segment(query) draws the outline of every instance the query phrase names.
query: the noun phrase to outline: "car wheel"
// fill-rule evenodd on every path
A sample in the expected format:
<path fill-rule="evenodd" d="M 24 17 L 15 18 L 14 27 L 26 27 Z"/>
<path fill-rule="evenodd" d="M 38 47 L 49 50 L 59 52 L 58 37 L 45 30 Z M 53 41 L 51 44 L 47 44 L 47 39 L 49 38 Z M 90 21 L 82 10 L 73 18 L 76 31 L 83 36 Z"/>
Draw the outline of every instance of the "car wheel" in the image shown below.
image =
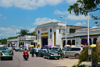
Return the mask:
<path fill-rule="evenodd" d="M 3 57 L 1 57 L 1 60 L 3 60 Z"/>
<path fill-rule="evenodd" d="M 59 56 L 57 59 L 59 60 Z"/>
<path fill-rule="evenodd" d="M 75 57 L 76 59 L 79 58 L 79 54 L 76 54 Z"/>
<path fill-rule="evenodd" d="M 49 55 L 47 58 L 48 59 L 50 59 Z"/>

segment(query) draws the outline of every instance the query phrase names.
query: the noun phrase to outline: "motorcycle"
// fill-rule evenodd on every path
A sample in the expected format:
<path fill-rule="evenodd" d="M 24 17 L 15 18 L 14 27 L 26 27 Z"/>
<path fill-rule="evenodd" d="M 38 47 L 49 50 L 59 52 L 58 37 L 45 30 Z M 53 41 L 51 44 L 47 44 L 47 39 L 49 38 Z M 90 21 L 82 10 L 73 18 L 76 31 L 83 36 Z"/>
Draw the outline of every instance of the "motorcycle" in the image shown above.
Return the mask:
<path fill-rule="evenodd" d="M 23 58 L 26 60 L 28 60 L 29 56 L 29 54 L 25 55 L 23 55 Z"/>

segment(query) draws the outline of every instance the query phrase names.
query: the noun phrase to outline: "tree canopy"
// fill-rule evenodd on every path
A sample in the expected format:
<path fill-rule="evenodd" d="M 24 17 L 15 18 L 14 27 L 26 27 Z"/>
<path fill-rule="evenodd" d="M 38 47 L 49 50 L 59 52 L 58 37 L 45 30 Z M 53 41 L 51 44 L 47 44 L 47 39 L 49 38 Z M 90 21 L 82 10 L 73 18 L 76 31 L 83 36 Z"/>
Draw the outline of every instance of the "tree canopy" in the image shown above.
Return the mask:
<path fill-rule="evenodd" d="M 28 35 L 32 35 L 35 36 L 36 35 L 36 31 L 32 31 L 34 32 L 28 33 Z"/>
<path fill-rule="evenodd" d="M 14 37 L 8 37 L 8 39 L 13 39 L 18 38 L 16 36 Z"/>
<path fill-rule="evenodd" d="M 34 31 L 30 33 L 29 34 L 29 30 L 21 29 L 21 31 L 17 33 L 20 34 L 18 36 L 30 35 L 31 35 L 35 36 L 36 34 L 36 32 Z"/>
<path fill-rule="evenodd" d="M 99 10 L 100 10 L 100 0 L 77 0 L 77 2 L 72 5 L 68 8 L 68 10 L 71 14 L 71 10 L 72 11 L 77 15 L 81 14 L 86 16 L 88 12 L 93 12 Z M 100 18 L 99 18 L 96 16 L 92 16 L 92 18 L 96 19 L 94 20 L 100 19 Z"/>
<path fill-rule="evenodd" d="M 18 31 L 19 36 L 23 36 L 28 34 L 29 31 L 24 29 L 20 29 L 22 30 L 19 32 Z"/>
<path fill-rule="evenodd" d="M 0 43 L 3 44 L 7 44 L 7 39 L 5 37 L 4 39 L 0 39 Z"/>

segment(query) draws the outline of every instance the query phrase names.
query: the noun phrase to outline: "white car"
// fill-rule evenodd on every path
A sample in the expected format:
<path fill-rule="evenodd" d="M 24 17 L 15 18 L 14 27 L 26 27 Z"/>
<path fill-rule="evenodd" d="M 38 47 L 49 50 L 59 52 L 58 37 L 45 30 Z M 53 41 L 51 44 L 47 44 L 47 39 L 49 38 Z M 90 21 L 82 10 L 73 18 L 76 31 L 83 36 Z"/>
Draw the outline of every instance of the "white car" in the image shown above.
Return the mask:
<path fill-rule="evenodd" d="M 64 57 L 72 57 L 79 58 L 79 55 L 83 49 L 82 47 L 71 47 L 67 48 L 64 52 L 66 53 L 64 53 Z"/>

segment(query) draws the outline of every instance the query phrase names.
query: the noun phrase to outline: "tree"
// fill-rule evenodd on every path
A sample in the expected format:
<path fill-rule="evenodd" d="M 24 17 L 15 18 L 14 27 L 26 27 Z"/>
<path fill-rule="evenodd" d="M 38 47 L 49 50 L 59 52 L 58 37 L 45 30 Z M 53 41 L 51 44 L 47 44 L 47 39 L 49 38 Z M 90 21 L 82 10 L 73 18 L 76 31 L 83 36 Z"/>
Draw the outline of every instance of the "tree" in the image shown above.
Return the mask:
<path fill-rule="evenodd" d="M 36 31 L 34 31 L 30 33 L 27 34 L 30 35 L 34 35 L 35 36 L 36 35 Z"/>
<path fill-rule="evenodd" d="M 0 43 L 3 44 L 7 44 L 7 39 L 5 37 L 4 39 L 0 39 Z"/>
<path fill-rule="evenodd" d="M 100 0 L 77 0 L 77 2 L 70 6 L 68 10 L 71 14 L 71 10 L 72 11 L 77 15 L 81 14 L 86 16 L 88 12 L 94 12 L 98 10 L 100 10 Z M 99 18 L 96 16 L 92 16 L 92 18 L 96 19 L 100 19 L 100 18 Z"/>
<path fill-rule="evenodd" d="M 8 37 L 8 39 L 16 39 L 18 37 Z"/>
<path fill-rule="evenodd" d="M 24 29 L 20 29 L 22 30 L 19 32 L 18 31 L 19 36 L 23 36 L 28 34 L 29 31 Z"/>

